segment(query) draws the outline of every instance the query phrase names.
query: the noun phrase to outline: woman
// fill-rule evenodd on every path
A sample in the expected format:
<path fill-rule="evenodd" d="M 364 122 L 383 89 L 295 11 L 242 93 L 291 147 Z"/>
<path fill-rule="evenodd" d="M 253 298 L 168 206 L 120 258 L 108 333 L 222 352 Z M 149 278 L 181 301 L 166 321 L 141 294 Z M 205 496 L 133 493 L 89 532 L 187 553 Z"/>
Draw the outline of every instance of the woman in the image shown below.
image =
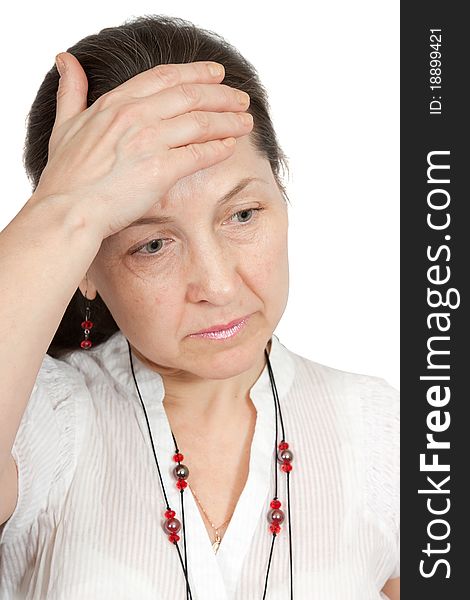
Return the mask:
<path fill-rule="evenodd" d="M 195 599 L 399 599 L 398 393 L 380 377 L 345 372 L 304 358 L 288 350 L 273 333 L 284 312 L 288 297 L 287 202 L 279 171 L 286 164 L 269 115 L 267 97 L 253 66 L 220 37 L 180 19 L 149 15 L 87 37 L 62 54 L 42 84 L 29 116 L 24 162 L 33 183 L 33 195 L 0 236 L 3 338 L 2 353 L 1 481 L 0 580 L 3 598 Z"/>

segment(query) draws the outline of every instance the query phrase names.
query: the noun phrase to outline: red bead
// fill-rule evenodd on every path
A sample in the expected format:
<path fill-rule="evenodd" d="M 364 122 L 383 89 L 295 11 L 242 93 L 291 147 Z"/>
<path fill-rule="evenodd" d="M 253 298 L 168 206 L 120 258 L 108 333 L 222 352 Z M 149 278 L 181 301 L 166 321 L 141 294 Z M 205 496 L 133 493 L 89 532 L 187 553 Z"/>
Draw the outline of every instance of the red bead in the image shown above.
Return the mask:
<path fill-rule="evenodd" d="M 176 462 L 180 462 L 184 460 L 184 455 L 180 453 L 176 453 L 175 455 L 174 453 L 173 460 Z"/>
<path fill-rule="evenodd" d="M 178 479 L 178 480 L 176 483 L 176 487 L 181 490 L 182 489 L 186 488 L 188 484 L 187 483 L 184 479 Z"/>
<path fill-rule="evenodd" d="M 164 515 L 165 517 L 165 518 L 169 519 L 174 518 L 176 514 L 175 511 L 171 510 L 167 510 Z"/>
<path fill-rule="evenodd" d="M 272 523 L 269 527 L 269 528 L 271 532 L 276 534 L 276 535 L 280 533 L 281 529 L 280 525 L 279 525 L 276 523 Z"/>
<path fill-rule="evenodd" d="M 180 538 L 175 532 L 174 534 L 170 534 L 168 538 L 170 542 L 175 543 L 179 541 L 180 539 Z"/>
<path fill-rule="evenodd" d="M 81 348 L 86 349 L 90 348 L 92 346 L 92 342 L 89 340 L 82 340 L 80 344 Z"/>
<path fill-rule="evenodd" d="M 281 506 L 281 502 L 279 500 L 275 499 L 271 501 L 270 506 L 271 508 L 275 509 L 279 509 Z"/>
<path fill-rule="evenodd" d="M 291 463 L 287 462 L 286 462 L 281 465 L 281 470 L 285 472 L 291 472 L 293 467 L 292 467 Z"/>
<path fill-rule="evenodd" d="M 91 329 L 93 326 L 93 322 L 90 321 L 90 320 L 86 320 L 81 323 L 81 327 L 84 329 Z"/>
<path fill-rule="evenodd" d="M 287 450 L 289 448 L 289 444 L 286 442 L 284 441 L 278 444 L 280 445 L 278 446 L 281 451 L 283 450 Z"/>

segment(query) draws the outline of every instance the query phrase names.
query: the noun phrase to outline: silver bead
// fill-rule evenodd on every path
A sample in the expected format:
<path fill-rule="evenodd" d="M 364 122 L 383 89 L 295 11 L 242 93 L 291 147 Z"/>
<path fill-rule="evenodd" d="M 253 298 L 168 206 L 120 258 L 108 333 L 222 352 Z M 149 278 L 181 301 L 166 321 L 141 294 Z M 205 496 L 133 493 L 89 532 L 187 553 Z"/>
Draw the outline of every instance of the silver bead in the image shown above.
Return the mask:
<path fill-rule="evenodd" d="M 267 518 L 268 522 L 273 523 L 281 524 L 284 520 L 285 516 L 283 511 L 279 509 L 271 509 L 268 513 Z"/>
<path fill-rule="evenodd" d="M 281 463 L 286 462 L 290 462 L 292 461 L 294 457 L 292 451 L 288 449 L 280 451 L 278 453 L 277 461 Z"/>
<path fill-rule="evenodd" d="M 187 466 L 182 463 L 174 467 L 173 472 L 174 476 L 178 479 L 182 479 L 186 480 L 188 478 L 189 474 L 189 470 Z"/>

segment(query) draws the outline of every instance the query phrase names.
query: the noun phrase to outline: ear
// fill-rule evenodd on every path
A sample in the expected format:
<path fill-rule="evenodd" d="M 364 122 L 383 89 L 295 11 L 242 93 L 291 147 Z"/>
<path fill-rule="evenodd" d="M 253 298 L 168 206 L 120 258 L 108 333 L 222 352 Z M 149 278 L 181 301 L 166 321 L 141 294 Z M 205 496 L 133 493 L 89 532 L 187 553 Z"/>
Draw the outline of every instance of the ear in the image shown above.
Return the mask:
<path fill-rule="evenodd" d="M 88 300 L 92 300 L 96 299 L 97 289 L 92 280 L 86 275 L 84 279 L 80 282 L 79 286 L 78 286 L 83 296 L 87 298 Z"/>

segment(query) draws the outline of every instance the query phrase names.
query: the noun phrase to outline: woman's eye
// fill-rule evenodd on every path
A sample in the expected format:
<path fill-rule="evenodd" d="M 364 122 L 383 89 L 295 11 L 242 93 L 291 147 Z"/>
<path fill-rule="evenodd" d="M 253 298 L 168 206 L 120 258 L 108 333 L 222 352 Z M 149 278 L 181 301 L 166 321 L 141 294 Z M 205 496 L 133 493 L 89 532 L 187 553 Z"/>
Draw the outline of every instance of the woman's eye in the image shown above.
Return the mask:
<path fill-rule="evenodd" d="M 143 249 L 149 250 L 147 252 L 142 252 L 142 254 L 156 254 L 160 251 L 163 246 L 164 239 L 154 239 L 142 245 L 132 252 L 132 254 L 139 253 Z M 160 241 L 161 243 L 159 247 Z"/>
<path fill-rule="evenodd" d="M 256 208 L 244 209 L 235 213 L 231 218 L 235 217 L 239 215 L 242 215 L 242 220 L 238 222 L 244 223 L 249 222 L 253 220 L 254 219 L 250 218 L 248 220 L 244 220 L 246 219 L 245 215 L 248 213 L 249 217 L 255 211 L 260 211 L 264 209 L 262 207 L 258 207 Z"/>

